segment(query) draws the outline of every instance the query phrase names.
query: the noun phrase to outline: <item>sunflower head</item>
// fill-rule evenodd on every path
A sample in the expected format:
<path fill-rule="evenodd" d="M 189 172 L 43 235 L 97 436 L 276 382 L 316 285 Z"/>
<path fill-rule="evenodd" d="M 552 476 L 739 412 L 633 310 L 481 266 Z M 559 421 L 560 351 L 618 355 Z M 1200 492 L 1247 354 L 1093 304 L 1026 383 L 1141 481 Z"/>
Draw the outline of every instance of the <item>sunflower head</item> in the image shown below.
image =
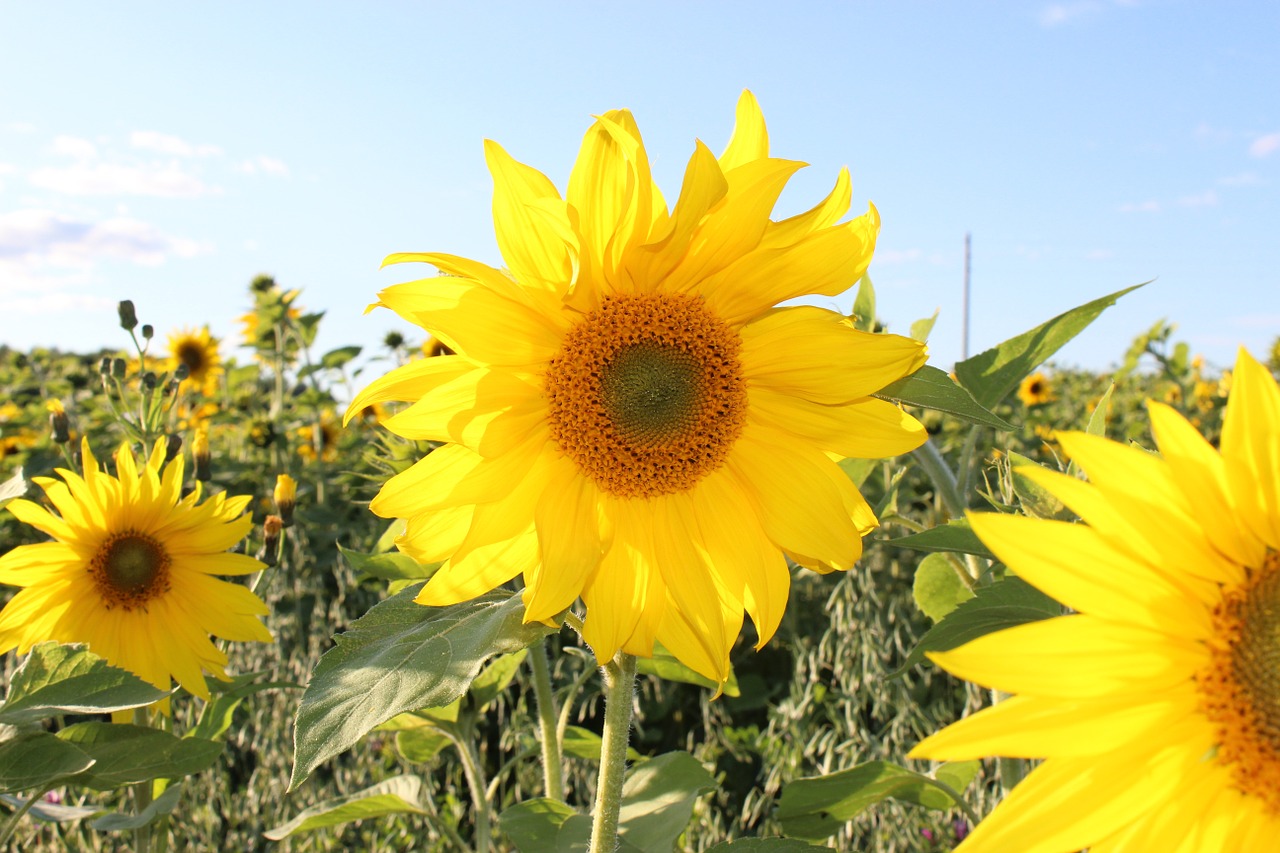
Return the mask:
<path fill-rule="evenodd" d="M 218 339 L 212 337 L 207 326 L 197 330 L 184 328 L 170 333 L 168 340 L 169 359 L 167 369 L 176 371 L 180 366 L 186 368 L 186 378 L 182 380 L 181 390 L 193 390 L 210 397 L 216 393 L 219 378 L 224 372 L 219 354 Z"/>
<path fill-rule="evenodd" d="M 867 271 L 880 222 L 876 209 L 846 220 L 852 194 L 846 169 L 829 195 L 806 212 L 775 221 L 772 208 L 800 162 L 772 157 L 760 107 L 749 91 L 740 98 L 734 135 L 719 158 L 697 142 L 678 196 L 670 205 L 654 182 L 638 126 L 628 110 L 606 111 L 588 129 L 563 196 L 547 177 L 488 141 L 484 153 L 494 180 L 493 218 L 506 270 L 443 253 L 392 255 L 386 262 L 426 261 L 444 274 L 382 290 L 378 303 L 423 328 L 442 348 L 437 356 L 408 363 L 373 383 L 350 403 L 348 420 L 376 402 L 411 402 L 382 424 L 401 436 L 438 443 L 430 455 L 388 482 L 370 507 L 379 515 L 407 519 L 397 547 L 420 560 L 445 563 L 417 598 L 426 605 L 456 604 L 522 574 L 527 621 L 546 621 L 580 600 L 587 607 L 583 637 L 603 662 L 620 650 L 648 657 L 658 641 L 688 666 L 719 682 L 728 676 L 728 653 L 749 613 L 763 645 L 777 628 L 789 590 L 788 559 L 819 572 L 848 569 L 861 554 L 861 538 L 877 521 L 835 459 L 897 455 L 924 442 L 924 427 L 897 407 L 869 396 L 924 364 L 924 345 L 906 338 L 860 331 L 842 314 L 808 305 L 778 306 L 797 297 L 841 295 Z"/>
<path fill-rule="evenodd" d="M 0 558 L 0 582 L 22 588 L 0 612 L 0 653 L 13 649 L 23 654 L 38 642 L 86 643 L 95 653 L 165 690 L 173 678 L 191 692 L 209 699 L 204 672 L 225 680 L 226 655 L 209 641 L 209 634 L 235 640 L 271 641 L 271 636 L 258 618 L 268 610 L 246 587 L 218 580 L 215 575 L 239 575 L 261 570 L 262 564 L 247 556 L 227 552 L 247 534 L 252 520 L 242 513 L 250 499 L 219 494 L 201 503 L 200 487 L 183 498 L 183 466 L 181 454 L 165 465 L 165 444 L 160 441 L 142 467 L 126 445 L 115 454 L 116 475 L 101 468 L 86 442 L 82 444 L 83 474 L 60 469 L 61 480 L 36 478 L 55 513 L 27 500 L 14 500 L 5 507 L 19 520 L 49 535 L 53 541 L 16 547 Z"/>
<path fill-rule="evenodd" d="M 1027 407 L 1042 405 L 1055 399 L 1050 381 L 1043 372 L 1038 371 L 1023 379 L 1017 391 L 1018 398 Z"/>

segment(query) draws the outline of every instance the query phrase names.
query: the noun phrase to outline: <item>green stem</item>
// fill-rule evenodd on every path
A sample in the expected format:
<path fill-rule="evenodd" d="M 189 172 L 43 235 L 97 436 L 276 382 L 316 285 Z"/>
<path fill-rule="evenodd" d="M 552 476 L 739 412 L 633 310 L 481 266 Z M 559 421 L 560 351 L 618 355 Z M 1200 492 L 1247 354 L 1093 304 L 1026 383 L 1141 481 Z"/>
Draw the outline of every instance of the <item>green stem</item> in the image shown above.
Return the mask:
<path fill-rule="evenodd" d="M 956 476 L 951 470 L 942 454 L 930 439 L 911 453 L 931 479 L 951 518 L 964 518 L 966 503 L 960 492 Z"/>
<path fill-rule="evenodd" d="M 480 759 L 470 738 L 454 727 L 441 725 L 438 729 L 451 740 L 459 754 L 472 799 L 475 816 L 474 850 L 478 853 L 488 853 L 491 841 L 491 820 L 486 781 Z"/>
<path fill-rule="evenodd" d="M 153 795 L 153 780 L 146 780 L 132 785 L 135 815 L 140 815 L 152 803 Z M 134 830 L 135 849 L 136 853 L 151 853 L 152 827 L 149 823 Z M 139 726 L 150 727 L 148 708 L 135 708 L 134 715 L 134 724 Z"/>
<path fill-rule="evenodd" d="M 53 788 L 51 786 L 39 789 L 32 794 L 0 828 L 0 848 L 4 848 L 17 829 L 23 816 Z"/>
<path fill-rule="evenodd" d="M 612 661 L 603 668 L 605 687 L 605 713 L 602 737 L 601 760 L 595 802 L 592 813 L 593 822 L 589 853 L 613 853 L 617 846 L 618 827 L 627 749 L 629 741 L 636 668 L 636 657 L 620 651 Z"/>
<path fill-rule="evenodd" d="M 539 720 L 544 776 L 544 792 L 547 797 L 563 802 L 565 798 L 561 746 L 557 731 L 557 712 L 551 680 L 545 640 L 540 640 L 531 647 L 528 658 L 533 669 L 535 693 Z"/>

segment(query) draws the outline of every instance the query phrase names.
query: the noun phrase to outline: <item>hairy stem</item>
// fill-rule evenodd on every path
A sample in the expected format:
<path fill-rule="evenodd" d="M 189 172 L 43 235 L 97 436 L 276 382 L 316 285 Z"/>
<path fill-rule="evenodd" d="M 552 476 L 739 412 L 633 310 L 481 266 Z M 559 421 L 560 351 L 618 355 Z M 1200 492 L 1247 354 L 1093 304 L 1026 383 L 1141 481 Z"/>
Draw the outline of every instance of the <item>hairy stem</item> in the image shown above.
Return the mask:
<path fill-rule="evenodd" d="M 617 846 L 618 826 L 627 749 L 629 741 L 636 668 L 636 657 L 620 651 L 602 670 L 605 682 L 605 715 L 602 736 L 603 742 L 595 804 L 592 813 L 593 823 L 589 853 L 613 853 Z"/>

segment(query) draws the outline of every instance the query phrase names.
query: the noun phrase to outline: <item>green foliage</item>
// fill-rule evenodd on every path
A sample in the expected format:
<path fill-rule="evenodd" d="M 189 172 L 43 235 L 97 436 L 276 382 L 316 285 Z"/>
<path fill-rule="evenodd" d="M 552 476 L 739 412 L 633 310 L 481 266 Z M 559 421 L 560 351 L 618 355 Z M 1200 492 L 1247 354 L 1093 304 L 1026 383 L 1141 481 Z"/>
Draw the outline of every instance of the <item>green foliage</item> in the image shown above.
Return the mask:
<path fill-rule="evenodd" d="M 105 713 L 142 707 L 163 699 L 170 692 L 160 690 L 129 672 L 110 665 L 81 646 L 65 646 L 47 642 L 36 645 L 12 678 L 4 704 L 0 708 L 0 723 L 12 726 L 23 726 L 59 715 Z"/>
<path fill-rule="evenodd" d="M 1002 430 L 1012 430 L 1013 426 L 980 403 L 964 388 L 957 384 L 944 372 L 927 364 L 914 373 L 887 386 L 872 396 L 891 401 L 938 411 L 981 426 L 989 426 Z"/>
<path fill-rule="evenodd" d="M 330 799 L 304 810 L 295 818 L 287 823 L 263 832 L 267 839 L 278 841 L 293 835 L 339 825 L 352 821 L 376 818 L 394 814 L 406 814 L 427 815 L 428 813 L 420 804 L 422 781 L 416 776 L 402 775 L 391 778 L 347 796 Z"/>
<path fill-rule="evenodd" d="M 95 722 L 82 722 L 62 729 L 56 737 L 74 745 L 90 757 L 94 763 L 75 777 L 75 784 L 102 791 L 159 778 L 176 778 L 200 772 L 211 766 L 223 750 L 224 743 L 196 737 L 180 738 L 161 730 L 142 726 Z"/>
<path fill-rule="evenodd" d="M 941 620 L 962 603 L 975 597 L 971 586 L 972 580 L 965 580 L 963 569 L 944 553 L 935 552 L 926 555 L 917 567 L 913 584 L 913 597 L 916 604 L 923 613 L 936 622 Z"/>
<path fill-rule="evenodd" d="M 974 555 L 994 560 L 994 556 L 978 538 L 967 521 L 963 519 L 957 519 L 916 534 L 888 540 L 886 544 L 917 550 L 936 552 L 950 552 Z"/>

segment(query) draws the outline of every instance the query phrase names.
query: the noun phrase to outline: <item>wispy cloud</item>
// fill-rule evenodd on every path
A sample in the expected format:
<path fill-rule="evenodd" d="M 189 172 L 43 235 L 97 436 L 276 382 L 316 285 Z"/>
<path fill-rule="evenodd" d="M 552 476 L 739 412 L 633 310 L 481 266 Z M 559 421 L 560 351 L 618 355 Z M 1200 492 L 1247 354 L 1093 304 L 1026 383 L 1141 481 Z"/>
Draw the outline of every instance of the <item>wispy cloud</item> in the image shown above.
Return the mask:
<path fill-rule="evenodd" d="M 1049 28 L 1058 26 L 1099 13 L 1109 7 L 1130 7 L 1139 5 L 1139 0 L 1111 0 L 1107 3 L 1100 0 L 1074 0 L 1076 2 L 1056 3 L 1045 6 L 1041 10 L 1039 18 L 1041 26 Z"/>
<path fill-rule="evenodd" d="M 195 145 L 176 136 L 153 131 L 133 131 L 130 135 L 130 143 L 132 147 L 177 157 L 204 157 L 222 155 L 222 149 L 216 145 L 206 144 Z"/>
<path fill-rule="evenodd" d="M 62 315 L 70 313 L 102 313 L 111 311 L 118 303 L 114 300 L 96 295 L 59 292 L 47 292 L 36 295 L 8 296 L 0 289 L 0 311 L 8 315 Z"/>
<path fill-rule="evenodd" d="M 1156 213 L 1161 211 L 1161 206 L 1159 202 L 1154 200 L 1149 200 L 1137 203 L 1125 203 L 1120 205 L 1118 209 L 1120 213 Z"/>
<path fill-rule="evenodd" d="M 22 121 L 11 121 L 4 124 L 4 129 L 13 133 L 26 134 L 33 133 L 38 129 L 36 125 L 30 122 Z"/>
<path fill-rule="evenodd" d="M 1263 182 L 1257 173 L 1252 172 L 1245 172 L 1222 178 L 1217 181 L 1218 185 L 1226 187 L 1257 186 Z"/>
<path fill-rule="evenodd" d="M 290 173 L 288 166 L 281 160 L 263 155 L 244 160 L 236 167 L 237 171 L 251 175 L 260 173 L 280 177 L 288 177 Z"/>
<path fill-rule="evenodd" d="M 53 139 L 52 149 L 55 154 L 71 158 L 78 161 L 83 161 L 97 159 L 97 148 L 93 143 L 85 139 L 64 135 L 59 135 Z"/>
<path fill-rule="evenodd" d="M 1275 132 L 1258 137 L 1252 142 L 1249 148 L 1250 155 L 1256 158 L 1264 158 L 1269 156 L 1276 151 L 1280 149 L 1280 132 Z"/>
<path fill-rule="evenodd" d="M 1211 189 L 1201 193 L 1181 197 L 1177 200 L 1177 204 L 1182 207 L 1190 207 L 1192 208 L 1217 206 L 1220 202 L 1217 193 Z"/>
<path fill-rule="evenodd" d="M 1085 259 L 1091 261 L 1104 261 L 1109 260 L 1115 257 L 1115 251 L 1107 249 L 1095 249 L 1085 253 Z"/>
<path fill-rule="evenodd" d="M 194 198 L 220 194 L 220 188 L 207 184 L 197 176 L 186 172 L 177 163 L 155 163 L 138 165 L 85 161 L 80 161 L 67 167 L 38 169 L 30 173 L 28 180 L 35 186 L 70 195 L 133 195 L 175 198 Z"/>
<path fill-rule="evenodd" d="M 88 270 L 102 260 L 118 260 L 145 266 L 158 266 L 173 258 L 188 258 L 210 251 L 212 247 L 206 243 L 165 234 L 154 226 L 128 216 L 118 216 L 95 222 L 42 209 L 24 209 L 0 215 L 0 259 L 26 272 L 22 279 L 48 268 Z"/>

